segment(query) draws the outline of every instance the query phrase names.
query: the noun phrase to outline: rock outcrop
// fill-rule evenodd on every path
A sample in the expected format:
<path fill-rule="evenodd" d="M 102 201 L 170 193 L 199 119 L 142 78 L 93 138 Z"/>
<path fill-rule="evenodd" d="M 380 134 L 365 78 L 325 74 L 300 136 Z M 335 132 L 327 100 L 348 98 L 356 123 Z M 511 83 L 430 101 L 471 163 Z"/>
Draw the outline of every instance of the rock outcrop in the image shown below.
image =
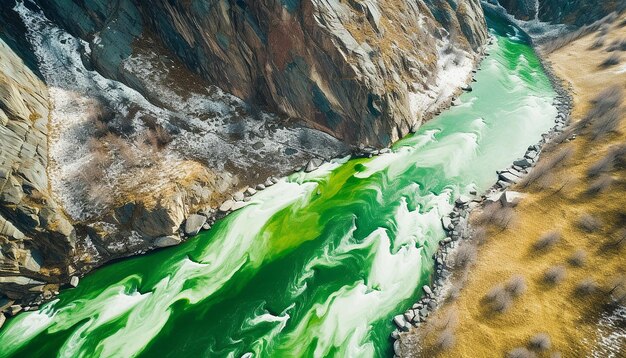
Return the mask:
<path fill-rule="evenodd" d="M 517 19 L 526 21 L 536 19 L 545 22 L 555 24 L 563 24 L 577 26 L 581 26 L 589 24 L 600 19 L 614 11 L 623 11 L 626 7 L 626 3 L 620 0 L 531 0 L 497 0 L 510 14 L 514 15 Z"/>
<path fill-rule="evenodd" d="M 190 1 L 174 2 L 162 0 L 145 3 L 128 0 L 82 2 L 66 0 L 37 1 L 48 17 L 65 26 L 69 31 L 94 44 L 91 59 L 102 73 L 135 86 L 140 85 L 121 70 L 120 63 L 135 50 L 139 39 L 148 36 L 156 38 L 188 67 L 224 90 L 257 105 L 304 120 L 309 124 L 353 144 L 386 145 L 406 134 L 435 108 L 430 106 L 437 98 L 415 100 L 415 96 L 437 86 L 437 76 L 464 76 L 453 72 L 446 74 L 441 59 L 451 52 L 455 52 L 457 65 L 461 65 L 464 58 L 470 58 L 486 39 L 485 20 L 478 0 L 363 1 L 353 0 L 347 2 L 314 0 L 296 1 Z"/>
<path fill-rule="evenodd" d="M 41 291 L 43 283 L 51 276 L 63 274 L 68 264 L 68 258 L 74 249 L 76 236 L 74 228 L 49 190 L 47 171 L 48 163 L 48 94 L 46 86 L 36 74 L 31 71 L 25 63 L 0 36 L 0 219 L 0 292 L 11 298 L 18 298 L 25 287 L 34 292 Z"/>

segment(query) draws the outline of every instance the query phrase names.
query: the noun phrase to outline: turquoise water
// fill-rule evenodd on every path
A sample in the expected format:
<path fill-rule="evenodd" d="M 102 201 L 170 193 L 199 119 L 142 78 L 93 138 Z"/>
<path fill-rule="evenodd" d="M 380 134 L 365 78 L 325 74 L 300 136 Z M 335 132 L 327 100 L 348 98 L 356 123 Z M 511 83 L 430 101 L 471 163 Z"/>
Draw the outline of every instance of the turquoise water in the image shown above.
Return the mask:
<path fill-rule="evenodd" d="M 484 191 L 497 180 L 495 171 L 506 167 L 553 125 L 556 109 L 551 105 L 555 94 L 532 49 L 504 25 L 491 24 L 495 42 L 476 77 L 473 92 L 461 96 L 462 103 L 422 126 L 417 133 L 395 144 L 391 153 L 368 159 L 336 160 L 311 173 L 296 173 L 255 196 L 248 206 L 219 221 L 212 229 L 179 246 L 109 265 L 87 276 L 76 289 L 66 291 L 38 311 L 19 315 L 0 330 L 0 357 L 58 356 L 63 357 L 199 356 L 238 357 L 244 355 L 282 357 L 324 356 L 357 357 L 390 355 L 391 318 L 419 298 L 421 286 L 428 283 L 433 268 L 432 255 L 445 235 L 439 220 L 452 210 L 455 198 L 472 190 Z"/>

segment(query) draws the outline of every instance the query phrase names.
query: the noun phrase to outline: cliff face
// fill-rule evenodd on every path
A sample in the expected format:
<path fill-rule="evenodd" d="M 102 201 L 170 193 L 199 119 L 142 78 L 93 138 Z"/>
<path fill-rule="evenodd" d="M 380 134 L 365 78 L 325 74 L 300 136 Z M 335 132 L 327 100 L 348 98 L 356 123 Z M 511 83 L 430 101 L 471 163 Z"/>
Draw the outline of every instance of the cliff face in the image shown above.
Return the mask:
<path fill-rule="evenodd" d="M 215 214 L 225 199 L 237 199 L 225 209 L 245 205 L 243 192 L 252 193 L 257 184 L 272 185 L 271 175 L 281 176 L 298 167 L 349 153 L 352 144 L 386 145 L 404 135 L 440 109 L 467 80 L 488 32 L 478 0 L 362 1 L 283 0 L 241 1 L 134 1 L 43 0 L 22 2 L 4 1 L 0 4 L 0 241 L 0 300 L 21 298 L 57 290 L 60 284 L 110 260 L 182 241 L 186 218 L 195 213 L 196 229 Z"/>
<path fill-rule="evenodd" d="M 119 62 L 140 46 L 136 40 L 149 34 L 155 36 L 188 67 L 224 90 L 257 105 L 304 120 L 310 125 L 351 143 L 386 145 L 404 135 L 426 115 L 435 110 L 431 106 L 438 99 L 414 100 L 415 95 L 428 91 L 439 75 L 447 76 L 440 60 L 447 55 L 444 51 L 454 49 L 457 65 L 463 65 L 465 59 L 470 59 L 486 37 L 485 21 L 478 0 L 379 1 L 375 0 L 342 2 L 317 0 L 289 1 L 268 0 L 260 1 L 153 1 L 148 4 L 127 0 L 82 2 L 78 1 L 56 0 L 38 2 L 48 16 L 83 38 L 97 43 L 91 57 L 102 72 L 119 79 L 129 77 L 119 70 Z M 432 97 L 450 94 L 434 91 Z"/>
<path fill-rule="evenodd" d="M 614 11 L 626 9 L 626 4 L 620 0 L 513 0 L 497 0 L 507 11 L 518 19 L 526 21 L 537 18 L 541 21 L 556 24 L 562 24 L 578 26 L 582 26 L 598 20 Z"/>
<path fill-rule="evenodd" d="M 50 193 L 47 174 L 48 160 L 48 93 L 45 84 L 28 68 L 24 62 L 0 36 L 0 219 L 0 292 L 11 298 L 20 297 L 25 288 L 35 293 L 42 291 L 44 282 L 48 281 L 50 277 L 64 273 L 59 271 L 67 266 L 66 258 L 74 251 L 76 232 Z"/>

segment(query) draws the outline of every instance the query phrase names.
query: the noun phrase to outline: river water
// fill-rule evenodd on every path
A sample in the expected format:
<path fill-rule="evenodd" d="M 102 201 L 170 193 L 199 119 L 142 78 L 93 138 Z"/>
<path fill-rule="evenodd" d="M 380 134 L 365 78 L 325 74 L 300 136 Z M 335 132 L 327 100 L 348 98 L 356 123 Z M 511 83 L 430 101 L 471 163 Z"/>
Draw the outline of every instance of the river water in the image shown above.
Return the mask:
<path fill-rule="evenodd" d="M 296 173 L 254 196 L 251 204 L 219 221 L 212 229 L 179 246 L 109 265 L 85 277 L 76 289 L 66 290 L 38 311 L 18 315 L 0 331 L 0 357 L 60 356 L 64 357 L 197 356 L 239 357 L 249 352 L 258 357 L 299 357 L 312 356 L 365 357 L 390 355 L 391 318 L 417 300 L 433 269 L 432 255 L 445 235 L 439 220 L 452 211 L 455 198 L 472 190 L 484 191 L 497 180 L 496 172 L 518 158 L 552 126 L 557 111 L 552 105 L 555 94 L 533 51 L 511 26 L 490 23 L 494 42 L 479 69 L 473 91 L 460 96 L 461 103 L 421 127 L 418 132 L 396 143 L 390 153 L 372 158 L 334 161 L 311 173 Z"/>

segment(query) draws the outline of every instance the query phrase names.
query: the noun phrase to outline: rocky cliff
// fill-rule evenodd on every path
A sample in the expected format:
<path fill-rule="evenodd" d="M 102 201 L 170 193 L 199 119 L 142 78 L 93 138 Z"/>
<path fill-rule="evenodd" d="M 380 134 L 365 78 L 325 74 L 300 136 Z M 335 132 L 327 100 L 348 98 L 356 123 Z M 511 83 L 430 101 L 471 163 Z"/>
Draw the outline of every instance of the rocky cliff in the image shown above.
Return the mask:
<path fill-rule="evenodd" d="M 4 40 L 4 32 L 0 32 L 0 221 L 0 292 L 12 299 L 20 297 L 25 288 L 32 292 L 42 292 L 44 283 L 52 277 L 65 274 L 67 267 L 66 258 L 73 253 L 76 235 L 73 227 L 49 191 L 47 171 L 48 163 L 48 92 L 46 86 Z M 14 46 L 19 47 L 18 41 L 12 41 Z"/>
<path fill-rule="evenodd" d="M 554 24 L 563 24 L 577 26 L 582 26 L 598 20 L 614 11 L 626 9 L 626 3 L 620 0 L 514 0 L 498 0 L 499 4 L 503 6 L 507 11 L 518 19 L 526 21 L 534 19 Z"/>
<path fill-rule="evenodd" d="M 386 145 L 406 134 L 427 114 L 436 110 L 431 105 L 441 93 L 437 91 L 437 76 L 455 76 L 445 73 L 441 59 L 454 49 L 456 65 L 463 65 L 486 40 L 485 22 L 478 0 L 379 1 L 375 0 L 327 1 L 316 0 L 294 1 L 265 0 L 261 1 L 153 1 L 148 4 L 129 0 L 103 1 L 56 0 L 38 2 L 48 17 L 63 25 L 73 33 L 95 44 L 91 57 L 102 72 L 114 78 L 123 79 L 137 88 L 138 83 L 125 74 L 119 63 L 142 46 L 138 39 L 153 36 L 189 68 L 224 90 L 257 105 L 306 121 L 310 125 L 353 144 Z M 418 95 L 432 89 L 436 91 L 426 100 Z"/>
<path fill-rule="evenodd" d="M 324 160 L 351 152 L 355 145 L 385 146 L 409 132 L 451 100 L 455 93 L 466 83 L 488 33 L 478 0 L 368 1 L 269 1 L 150 1 L 116 0 L 110 1 L 52 0 L 48 1 L 5 1 L 0 4 L 0 223 L 0 300 L 18 299 L 58 290 L 59 285 L 110 260 L 178 243 L 185 237 L 209 226 L 217 211 L 223 213 L 246 205 L 246 197 L 276 181 L 271 176 L 282 176 L 299 167 L 313 168 Z"/>

